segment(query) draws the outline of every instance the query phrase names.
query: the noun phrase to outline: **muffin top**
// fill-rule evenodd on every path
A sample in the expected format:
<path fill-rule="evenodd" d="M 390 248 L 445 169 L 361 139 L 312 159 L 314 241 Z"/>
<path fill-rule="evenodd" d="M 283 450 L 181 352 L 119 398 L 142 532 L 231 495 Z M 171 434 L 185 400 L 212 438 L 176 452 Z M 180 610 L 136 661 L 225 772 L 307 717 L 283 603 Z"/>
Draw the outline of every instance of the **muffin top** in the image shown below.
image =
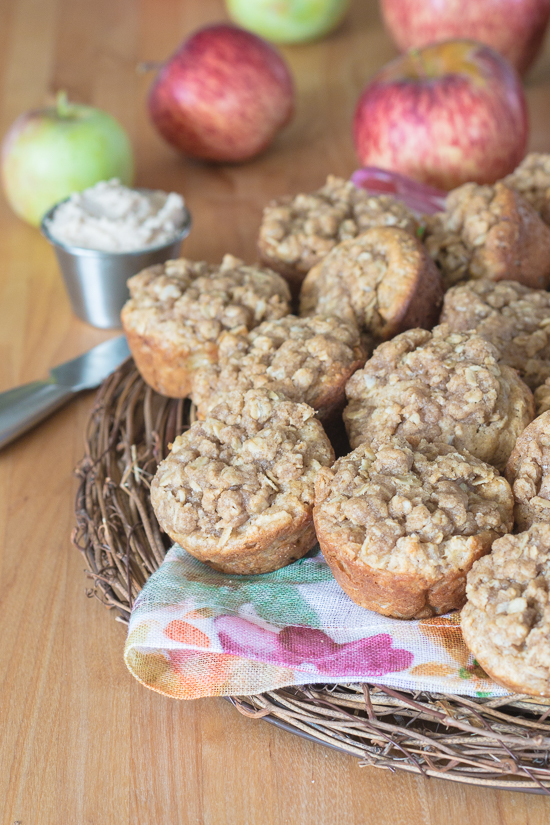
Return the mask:
<path fill-rule="evenodd" d="M 350 240 L 340 243 L 316 266 L 309 272 L 302 286 L 300 297 L 300 315 L 316 313 L 335 315 L 350 323 L 356 324 L 368 342 L 378 343 L 410 327 L 421 326 L 432 326 L 437 320 L 443 295 L 443 288 L 440 275 L 422 244 L 406 230 L 393 227 L 375 227 Z"/>
<path fill-rule="evenodd" d="M 411 575 L 427 581 L 435 581 L 447 573 L 466 569 L 481 551 L 487 551 L 492 540 L 512 528 L 513 498 L 508 484 L 495 469 L 465 452 L 461 453 L 446 445 L 433 445 L 423 441 L 415 450 L 404 439 L 392 438 L 375 452 L 365 443 L 350 454 L 337 460 L 331 469 L 322 469 L 316 482 L 315 517 L 318 530 L 331 536 L 331 543 L 352 548 L 356 559 L 375 569 L 385 569 L 399 575 Z"/>
<path fill-rule="evenodd" d="M 550 376 L 550 294 L 544 290 L 532 289 L 515 281 L 505 281 L 496 282 L 486 279 L 470 281 L 449 289 L 445 295 L 440 323 L 446 323 L 451 331 L 475 330 L 498 349 L 501 362 L 517 369 L 523 380 L 534 390 Z"/>
<path fill-rule="evenodd" d="M 511 368 L 498 363 L 498 351 L 476 332 L 453 332 L 443 323 L 431 332 L 418 329 L 410 330 L 379 346 L 369 361 L 349 379 L 346 390 L 349 402 L 343 414 L 352 448 L 364 442 L 378 447 L 388 436 L 401 435 L 415 448 L 422 440 L 451 444 L 460 450 L 464 449 L 486 462 L 503 469 L 519 434 L 533 417 L 533 398 L 531 392 Z"/>
<path fill-rule="evenodd" d="M 224 330 L 239 328 L 251 329 L 265 320 L 282 317 L 288 313 L 290 295 L 286 282 L 275 272 L 255 266 L 246 266 L 241 260 L 226 254 L 220 266 L 180 259 L 149 267 L 128 280 L 131 297 L 122 310 L 123 325 L 144 336 L 159 338 L 164 345 L 171 343 L 182 347 L 193 347 L 198 342 L 215 342 Z"/>
<path fill-rule="evenodd" d="M 467 183 L 450 192 L 447 198 L 445 211 L 427 218 L 427 227 L 424 239 L 427 249 L 440 267 L 447 288 L 463 280 L 483 278 L 516 280 L 534 288 L 547 288 L 550 278 L 550 230 L 530 204 L 515 190 L 498 181 L 495 185 L 482 185 Z"/>
<path fill-rule="evenodd" d="M 550 223 L 550 153 L 541 153 L 533 152 L 528 154 L 515 170 L 502 180 L 506 185 L 517 190 L 533 207 L 541 216 L 545 223 Z"/>
<path fill-rule="evenodd" d="M 316 316 L 304 318 L 289 315 L 280 319 L 265 322 L 249 332 L 239 331 L 223 333 L 219 340 L 218 363 L 199 370 L 194 376 L 192 397 L 199 410 L 199 416 L 203 418 L 221 393 L 236 390 L 243 392 L 250 388 L 269 387 L 292 401 L 307 403 L 317 409 L 320 404 L 330 403 L 334 395 L 343 396 L 345 382 L 355 369 L 365 363 L 366 353 L 361 346 L 358 330 L 336 317 Z"/>

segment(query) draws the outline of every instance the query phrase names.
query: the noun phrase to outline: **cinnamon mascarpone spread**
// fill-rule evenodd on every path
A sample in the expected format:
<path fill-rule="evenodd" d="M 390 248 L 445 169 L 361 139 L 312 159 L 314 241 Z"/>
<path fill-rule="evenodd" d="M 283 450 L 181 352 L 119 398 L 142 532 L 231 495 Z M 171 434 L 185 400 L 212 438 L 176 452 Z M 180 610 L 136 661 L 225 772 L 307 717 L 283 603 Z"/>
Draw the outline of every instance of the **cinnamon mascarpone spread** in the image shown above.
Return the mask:
<path fill-rule="evenodd" d="M 52 239 L 66 245 L 80 247 L 109 252 L 130 252 L 167 243 L 179 234 L 183 227 L 186 215 L 184 201 L 180 194 L 160 191 L 141 191 L 123 186 L 117 179 L 100 182 L 84 191 L 74 193 L 57 207 L 52 217 L 47 223 L 47 229 Z"/>

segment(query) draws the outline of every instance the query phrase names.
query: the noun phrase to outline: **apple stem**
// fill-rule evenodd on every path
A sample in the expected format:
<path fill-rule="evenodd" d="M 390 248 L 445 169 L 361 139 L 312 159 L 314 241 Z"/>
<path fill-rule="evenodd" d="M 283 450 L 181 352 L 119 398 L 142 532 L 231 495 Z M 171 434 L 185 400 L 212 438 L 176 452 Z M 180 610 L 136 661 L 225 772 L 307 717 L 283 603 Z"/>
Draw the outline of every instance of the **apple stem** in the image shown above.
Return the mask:
<path fill-rule="evenodd" d="M 157 70 L 163 67 L 165 63 L 158 61 L 142 61 L 136 65 L 136 72 L 139 74 L 144 74 L 154 70 Z"/>
<path fill-rule="evenodd" d="M 415 68 L 420 78 L 427 78 L 428 76 L 425 65 L 420 52 L 418 48 L 413 48 L 409 50 L 409 53 Z"/>
<path fill-rule="evenodd" d="M 70 106 L 67 93 L 65 90 L 62 90 L 57 93 L 56 100 L 56 107 L 57 113 L 59 117 L 64 118 L 68 117 L 70 113 Z"/>

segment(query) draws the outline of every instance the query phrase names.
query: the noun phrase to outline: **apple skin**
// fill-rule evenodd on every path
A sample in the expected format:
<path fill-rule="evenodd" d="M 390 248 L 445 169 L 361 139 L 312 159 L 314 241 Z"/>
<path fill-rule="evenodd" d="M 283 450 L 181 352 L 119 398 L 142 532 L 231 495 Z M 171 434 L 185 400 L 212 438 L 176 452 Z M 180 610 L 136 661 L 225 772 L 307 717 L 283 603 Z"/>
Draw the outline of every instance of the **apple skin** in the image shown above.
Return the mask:
<path fill-rule="evenodd" d="M 201 29 L 188 38 L 161 70 L 151 89 L 148 102 L 150 115 L 155 126 L 166 141 L 184 154 L 205 160 L 221 162 L 240 162 L 252 158 L 267 148 L 278 131 L 290 121 L 294 111 L 294 87 L 292 77 L 284 61 L 272 46 L 257 36 L 233 25 L 219 24 Z"/>
<path fill-rule="evenodd" d="M 273 42 L 287 44 L 303 43 L 323 37 L 338 25 L 348 10 L 350 0 L 284 0 L 226 0 L 227 11 L 234 21 L 245 28 Z"/>
<path fill-rule="evenodd" d="M 492 183 L 514 170 L 525 155 L 528 136 L 527 109 L 521 81 L 512 66 L 493 49 L 473 41 L 458 40 L 446 42 L 411 51 L 389 63 L 372 80 L 358 99 L 353 126 L 355 147 L 362 164 L 399 172 L 421 182 L 446 190 L 454 188 L 465 182 Z"/>
<path fill-rule="evenodd" d="M 520 73 L 526 72 L 537 56 L 541 48 L 550 14 L 550 0 L 381 0 L 382 13 L 386 27 L 400 51 L 421 47 L 433 42 L 458 38 L 471 38 L 489 45 L 510 61 Z"/>
<path fill-rule="evenodd" d="M 38 226 L 44 214 L 57 202 L 102 180 L 117 178 L 124 184 L 131 185 L 134 171 L 133 151 L 129 140 L 121 125 L 107 112 L 86 105 L 72 103 L 62 100 L 58 105 L 24 113 L 13 123 L 2 142 L 1 172 L 4 191 L 9 204 L 17 215 L 34 226 Z"/>

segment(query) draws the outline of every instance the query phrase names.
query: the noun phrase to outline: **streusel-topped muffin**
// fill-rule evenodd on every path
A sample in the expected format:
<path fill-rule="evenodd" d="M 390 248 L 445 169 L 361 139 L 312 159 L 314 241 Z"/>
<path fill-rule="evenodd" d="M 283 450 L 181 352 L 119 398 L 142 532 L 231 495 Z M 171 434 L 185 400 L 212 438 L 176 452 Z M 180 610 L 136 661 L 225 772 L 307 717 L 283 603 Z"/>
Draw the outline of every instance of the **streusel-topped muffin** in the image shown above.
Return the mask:
<path fill-rule="evenodd" d="M 550 283 L 550 229 L 535 210 L 517 191 L 499 182 L 491 186 L 467 183 L 449 193 L 445 211 L 427 218 L 427 226 L 424 241 L 428 250 L 440 268 L 447 288 L 463 280 L 482 278 L 494 280 L 516 280 L 532 288 L 545 289 Z"/>
<path fill-rule="evenodd" d="M 225 330 L 250 330 L 264 321 L 288 315 L 290 295 L 286 282 L 275 272 L 255 266 L 248 266 L 231 255 L 226 255 L 219 266 L 182 259 L 171 261 L 145 269 L 127 281 L 131 297 L 121 312 L 122 323 L 133 357 L 145 381 L 161 394 L 173 397 L 186 397 L 191 390 L 191 375 L 197 368 L 217 360 L 219 335 Z"/>
<path fill-rule="evenodd" d="M 322 421 L 330 418 L 342 410 L 345 402 L 345 384 L 354 371 L 365 363 L 367 354 L 361 344 L 358 330 L 338 318 L 318 315 L 305 318 L 289 315 L 280 319 L 264 322 L 250 332 L 225 332 L 219 339 L 218 362 L 197 370 L 193 379 L 192 398 L 198 409 L 198 417 L 205 418 L 212 407 L 218 403 L 220 394 L 237 389 L 242 392 L 253 388 L 266 387 L 282 394 L 290 401 L 307 403 L 315 409 Z"/>
<path fill-rule="evenodd" d="M 461 607 L 465 599 L 466 574 L 475 560 L 489 551 L 492 541 L 512 527 L 513 500 L 509 485 L 495 469 L 465 452 L 461 453 L 446 445 L 431 445 L 423 441 L 414 449 L 403 439 L 392 438 L 375 452 L 365 443 L 331 467 L 320 470 L 316 483 L 314 518 L 320 545 L 337 581 L 353 600 L 366 608 L 398 618 L 423 618 Z"/>
<path fill-rule="evenodd" d="M 367 346 L 371 347 L 411 327 L 431 328 L 437 321 L 443 297 L 443 286 L 440 274 L 421 243 L 406 230 L 393 227 L 375 227 L 350 240 L 340 243 L 316 266 L 307 275 L 300 292 L 300 311 L 302 316 L 316 313 L 337 315 L 349 323 L 358 325 Z"/>
<path fill-rule="evenodd" d="M 161 528 L 191 554 L 218 570 L 236 574 L 256 574 L 275 570 L 301 557 L 313 547 L 316 541 L 312 515 L 315 478 L 320 468 L 333 463 L 334 452 L 313 409 L 305 404 L 295 404 L 268 390 L 257 389 L 242 393 L 229 393 L 206 420 L 194 422 L 186 432 L 176 438 L 170 454 L 159 466 L 151 487 L 151 501 Z"/>
<path fill-rule="evenodd" d="M 259 233 L 258 246 L 261 262 L 287 277 L 294 295 L 298 292 L 301 283 L 307 272 L 315 265 L 338 243 L 354 237 L 372 226 L 394 226 L 403 228 L 412 233 L 418 231 L 418 223 L 412 212 L 400 201 L 389 195 L 373 196 L 346 180 L 330 175 L 323 187 L 312 193 L 283 197 L 268 204 L 264 211 Z"/>
<path fill-rule="evenodd" d="M 550 293 L 544 290 L 534 290 L 515 281 L 493 281 L 482 279 L 455 286 L 446 292 L 440 322 L 448 324 L 451 331 L 460 332 L 473 329 L 485 338 L 499 350 L 501 362 L 516 369 L 521 377 L 532 390 L 541 385 L 550 375 Z"/>
<path fill-rule="evenodd" d="M 511 691 L 538 696 L 550 697 L 550 523 L 534 524 L 528 531 L 513 535 L 506 535 L 494 542 L 491 554 L 477 561 L 467 577 L 467 603 L 461 613 L 461 627 L 464 641 L 479 663 L 492 678 Z"/>
<path fill-rule="evenodd" d="M 415 448 L 422 440 L 453 445 L 500 469 L 504 468 L 518 436 L 532 419 L 534 410 L 532 393 L 512 368 L 498 362 L 498 351 L 481 336 L 474 332 L 452 333 L 446 325 L 440 325 L 431 332 L 418 329 L 410 330 L 379 346 L 369 361 L 349 379 L 345 390 L 349 402 L 343 413 L 351 447 L 365 442 L 377 448 L 392 435 L 401 435 Z"/>
<path fill-rule="evenodd" d="M 526 531 L 534 522 L 550 522 L 550 412 L 545 412 L 530 423 L 519 436 L 507 464 L 506 476 L 512 486 L 515 500 L 515 516 L 517 528 Z"/>

